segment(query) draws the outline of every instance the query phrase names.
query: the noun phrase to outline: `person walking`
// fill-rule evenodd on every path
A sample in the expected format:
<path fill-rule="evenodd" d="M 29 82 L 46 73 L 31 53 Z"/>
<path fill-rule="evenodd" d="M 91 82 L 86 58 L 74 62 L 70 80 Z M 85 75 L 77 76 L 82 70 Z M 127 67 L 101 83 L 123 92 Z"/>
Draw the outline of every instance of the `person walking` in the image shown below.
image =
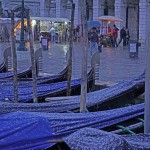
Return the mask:
<path fill-rule="evenodd" d="M 129 29 L 126 29 L 126 45 L 128 45 L 130 37 Z"/>
<path fill-rule="evenodd" d="M 123 46 L 126 46 L 126 32 L 125 27 L 122 27 L 121 31 L 120 29 L 120 39 L 118 45 L 119 47 L 119 45 L 122 41 L 123 39 Z"/>
<path fill-rule="evenodd" d="M 97 34 L 96 29 L 94 26 L 89 33 L 89 39 L 88 37 L 90 44 L 90 53 L 92 57 L 92 55 L 94 50 L 98 50 L 98 32 Z"/>
<path fill-rule="evenodd" d="M 118 47 L 117 40 L 118 34 L 118 30 L 119 30 L 114 23 L 112 31 L 113 44 L 113 47 Z"/>
<path fill-rule="evenodd" d="M 56 34 L 55 29 L 53 26 L 50 30 L 51 42 L 51 43 L 55 43 L 55 38 Z"/>

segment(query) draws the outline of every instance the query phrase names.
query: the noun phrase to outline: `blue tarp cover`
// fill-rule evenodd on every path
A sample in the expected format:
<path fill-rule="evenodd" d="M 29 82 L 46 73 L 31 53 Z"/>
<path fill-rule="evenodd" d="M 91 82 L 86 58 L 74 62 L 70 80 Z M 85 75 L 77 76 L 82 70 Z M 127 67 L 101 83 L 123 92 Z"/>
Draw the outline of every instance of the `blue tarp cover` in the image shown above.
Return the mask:
<path fill-rule="evenodd" d="M 150 134 L 146 134 L 130 135 L 117 135 L 103 131 L 91 128 L 84 128 L 72 134 L 66 138 L 64 139 L 66 144 L 73 150 L 150 150 Z"/>
<path fill-rule="evenodd" d="M 80 97 L 76 97 L 69 100 L 53 101 L 46 103 L 42 103 L 24 104 L 20 104 L 1 102 L 0 109 L 0 114 L 16 111 L 21 111 L 46 112 L 65 112 L 74 109 L 80 108 Z M 116 96 L 125 92 L 132 89 L 132 88 L 137 86 L 139 84 L 144 83 L 145 78 L 144 74 L 130 80 L 124 81 L 121 82 L 109 88 L 104 89 L 93 92 L 87 93 L 87 97 L 86 102 L 87 108 L 93 106 L 102 104 L 107 101 L 108 101 L 112 98 L 116 97 Z M 45 88 L 46 88 L 50 90 L 50 88 L 52 93 L 53 91 L 59 89 L 59 84 L 55 83 L 53 87 L 54 88 L 50 87 L 48 88 L 45 84 L 45 87 L 39 86 L 39 91 L 41 88 L 41 92 L 44 93 L 44 90 L 46 94 L 46 92 Z M 24 96 L 24 94 L 22 91 L 22 96 L 23 96 L 26 98 L 28 98 L 28 94 Z M 3 96 L 3 90 L 1 90 L 1 100 Z M 63 84 L 61 84 L 61 88 L 64 88 Z M 13 92 L 12 92 L 13 90 L 11 88 L 11 96 Z M 31 91 L 29 96 L 31 97 Z M 31 87 L 28 88 L 31 90 Z"/>
<path fill-rule="evenodd" d="M 65 81 L 63 82 L 54 83 L 48 84 L 41 84 L 37 85 L 37 93 L 38 97 L 44 96 L 42 97 L 55 93 L 53 92 L 58 92 L 64 90 L 68 89 L 67 88 L 67 81 Z M 33 99 L 33 86 L 31 85 L 32 82 L 29 83 L 31 84 L 24 83 L 25 84 L 19 84 L 18 87 L 18 92 L 19 102 L 25 102 L 29 101 Z M 2 84 L 4 85 L 1 85 L 0 96 L 0 100 L 3 101 L 4 101 L 6 97 L 7 98 L 11 101 L 14 99 L 14 87 L 11 83 L 11 85 Z M 80 79 L 76 79 L 71 81 L 71 86 L 79 86 L 80 84 Z"/>
<path fill-rule="evenodd" d="M 53 133 L 52 132 L 50 123 L 46 118 L 37 116 L 31 114 L 29 115 L 28 113 L 16 112 L 17 113 L 13 113 L 2 116 L 0 116 L 1 127 L 0 130 L 0 149 L 3 150 L 13 150 L 32 149 L 42 149 L 50 146 L 50 145 L 47 141 L 49 138 L 50 140 Z"/>
<path fill-rule="evenodd" d="M 144 104 L 139 104 L 137 105 L 131 106 L 117 109 L 97 112 L 83 113 L 49 113 L 27 112 L 21 112 L 21 111 L 0 115 L 0 121 L 1 125 L 0 132 L 0 148 L 9 150 L 10 149 L 37 149 L 37 147 L 44 148 L 48 147 L 46 146 L 51 146 L 48 142 L 48 140 L 61 139 L 65 137 L 82 128 L 89 127 L 98 129 L 102 129 L 106 127 L 108 127 L 127 120 L 144 114 Z"/>
<path fill-rule="evenodd" d="M 4 73 L 0 73 L 0 79 L 8 78 L 9 77 L 13 77 L 13 72 L 6 72 Z M 16 73 L 19 75 L 24 74 L 32 70 L 30 69 L 32 68 L 27 68 L 29 69 L 20 70 Z"/>

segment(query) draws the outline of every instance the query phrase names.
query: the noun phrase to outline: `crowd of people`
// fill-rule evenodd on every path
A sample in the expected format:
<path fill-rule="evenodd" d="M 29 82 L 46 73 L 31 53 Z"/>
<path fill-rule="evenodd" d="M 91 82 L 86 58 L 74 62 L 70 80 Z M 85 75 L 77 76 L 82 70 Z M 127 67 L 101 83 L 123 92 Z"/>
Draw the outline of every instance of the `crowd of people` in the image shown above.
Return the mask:
<path fill-rule="evenodd" d="M 107 36 L 109 40 L 108 42 L 109 42 L 108 46 L 115 47 L 117 48 L 123 40 L 123 46 L 124 46 L 128 45 L 130 37 L 129 30 L 127 29 L 123 26 L 121 30 L 120 31 L 120 38 L 118 37 L 119 33 L 118 35 L 119 30 L 116 26 L 115 23 L 111 29 L 110 25 L 107 30 L 107 35 L 105 35 L 105 37 Z M 101 49 L 104 44 L 104 36 L 103 34 L 99 35 L 99 33 L 95 27 L 93 27 L 93 28 L 89 30 L 88 34 L 88 38 L 90 45 L 90 50 L 91 56 L 94 49 L 95 49 L 100 51 L 101 53 Z"/>
<path fill-rule="evenodd" d="M 114 47 L 118 47 L 123 40 L 123 46 L 124 46 L 128 45 L 130 37 L 129 30 L 123 26 L 121 30 L 120 31 L 120 38 L 118 38 L 118 34 L 119 30 L 116 26 L 114 23 L 112 30 L 109 26 L 108 29 L 107 35 L 110 36 L 111 41 L 111 45 Z"/>
<path fill-rule="evenodd" d="M 45 37 L 50 39 L 48 40 L 52 43 L 65 43 L 69 42 L 70 34 L 70 29 L 69 25 L 68 27 L 65 27 L 60 30 L 56 27 L 55 28 L 54 26 L 50 28 L 49 33 L 50 34 L 47 34 L 41 33 L 39 39 L 41 42 L 41 38 Z M 76 42 L 80 36 L 81 34 L 80 26 L 78 25 L 73 27 L 72 38 L 74 42 Z"/>
<path fill-rule="evenodd" d="M 121 30 L 120 31 L 120 39 L 118 44 L 120 44 L 123 40 L 123 46 L 124 46 L 128 45 L 130 37 L 129 30 L 127 29 L 123 26 Z"/>

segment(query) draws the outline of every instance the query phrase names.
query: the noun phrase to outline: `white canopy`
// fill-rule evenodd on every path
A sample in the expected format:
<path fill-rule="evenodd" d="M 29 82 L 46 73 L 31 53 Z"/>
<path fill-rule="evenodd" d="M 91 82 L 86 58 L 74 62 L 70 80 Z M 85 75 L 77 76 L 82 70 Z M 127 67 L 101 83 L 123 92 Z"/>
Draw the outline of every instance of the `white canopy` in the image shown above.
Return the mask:
<path fill-rule="evenodd" d="M 31 17 L 32 20 L 39 20 L 46 21 L 59 22 L 70 22 L 69 19 L 65 18 L 57 18 L 43 17 Z M 8 22 L 11 21 L 11 18 L 0 18 L 1 23 L 3 21 L 7 22 L 8 20 Z M 21 20 L 21 18 L 15 18 L 14 17 L 15 21 Z"/>
<path fill-rule="evenodd" d="M 11 20 L 11 18 L 0 18 L 0 22 L 10 22 Z M 15 21 L 21 20 L 21 18 L 14 18 Z"/>
<path fill-rule="evenodd" d="M 43 17 L 31 17 L 32 20 L 37 20 L 46 21 L 59 22 L 70 22 L 69 19 L 65 18 L 57 18 Z"/>

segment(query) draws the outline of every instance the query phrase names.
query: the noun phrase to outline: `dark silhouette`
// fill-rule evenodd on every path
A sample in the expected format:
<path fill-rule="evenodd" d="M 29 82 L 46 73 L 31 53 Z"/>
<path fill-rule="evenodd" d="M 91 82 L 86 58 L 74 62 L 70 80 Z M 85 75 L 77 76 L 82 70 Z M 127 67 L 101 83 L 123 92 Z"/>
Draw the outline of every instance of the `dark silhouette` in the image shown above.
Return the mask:
<path fill-rule="evenodd" d="M 122 41 L 123 39 L 123 46 L 126 46 L 126 31 L 124 26 L 120 31 L 120 40 L 118 44 L 119 45 Z"/>
<path fill-rule="evenodd" d="M 126 29 L 126 44 L 128 45 L 130 37 L 130 34 L 128 29 Z"/>

